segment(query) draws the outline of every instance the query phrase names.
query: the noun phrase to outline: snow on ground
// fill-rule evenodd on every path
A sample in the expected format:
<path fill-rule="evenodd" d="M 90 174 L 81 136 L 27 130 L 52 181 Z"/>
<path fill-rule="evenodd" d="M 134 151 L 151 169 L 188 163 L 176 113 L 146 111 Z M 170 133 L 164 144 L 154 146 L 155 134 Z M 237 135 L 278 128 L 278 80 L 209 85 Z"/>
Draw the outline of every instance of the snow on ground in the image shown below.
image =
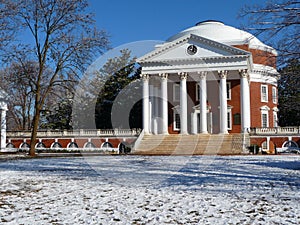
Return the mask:
<path fill-rule="evenodd" d="M 131 156 L 97 156 L 93 157 L 59 158 L 44 158 L 0 161 L 0 224 L 151 224 L 300 224 L 300 156 L 233 156 L 227 157 L 201 156 L 187 157 L 171 156 L 167 157 Z"/>

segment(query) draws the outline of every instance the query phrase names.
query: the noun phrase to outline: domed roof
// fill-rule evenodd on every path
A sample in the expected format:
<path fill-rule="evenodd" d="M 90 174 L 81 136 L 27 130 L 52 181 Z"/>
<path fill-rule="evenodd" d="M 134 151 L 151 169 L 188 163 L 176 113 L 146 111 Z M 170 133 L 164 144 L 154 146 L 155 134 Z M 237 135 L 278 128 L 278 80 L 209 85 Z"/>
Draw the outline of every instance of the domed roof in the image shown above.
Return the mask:
<path fill-rule="evenodd" d="M 171 42 L 177 39 L 187 35 L 192 34 L 216 41 L 224 44 L 231 45 L 239 45 L 248 44 L 250 49 L 258 49 L 266 51 L 271 52 L 277 55 L 276 51 L 271 47 L 264 44 L 261 41 L 251 34 L 245 31 L 226 25 L 219 21 L 210 20 L 206 21 L 200 22 L 194 26 L 187 29 L 167 39 L 167 42 Z"/>

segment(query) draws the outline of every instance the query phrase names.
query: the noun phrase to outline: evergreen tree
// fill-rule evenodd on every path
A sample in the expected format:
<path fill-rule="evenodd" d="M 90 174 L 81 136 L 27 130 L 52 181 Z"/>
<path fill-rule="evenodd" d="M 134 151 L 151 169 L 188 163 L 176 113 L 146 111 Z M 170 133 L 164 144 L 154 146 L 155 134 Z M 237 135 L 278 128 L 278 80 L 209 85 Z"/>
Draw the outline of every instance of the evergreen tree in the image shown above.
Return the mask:
<path fill-rule="evenodd" d="M 281 75 L 278 85 L 279 105 L 279 126 L 299 126 L 300 124 L 300 81 L 299 77 L 300 71 L 300 63 L 299 59 L 294 59 L 289 61 L 288 65 L 283 68 L 279 71 Z"/>
<path fill-rule="evenodd" d="M 139 78 L 140 70 L 135 63 L 135 59 L 131 57 L 131 52 L 127 49 L 123 49 L 120 56 L 109 59 L 99 72 L 99 74 L 96 80 L 100 81 L 102 77 L 107 77 L 106 81 L 98 95 L 97 101 L 95 109 L 95 120 L 97 129 L 112 129 L 113 127 L 111 120 L 112 111 L 112 107 L 116 98 L 121 91 L 128 85 L 135 80 Z M 139 115 L 141 112 L 141 103 L 136 103 L 130 115 L 130 126 L 133 128 L 141 127 L 141 119 Z M 125 106 L 129 100 L 131 96 L 136 94 L 136 92 L 133 92 L 126 94 L 122 100 L 117 103 Z M 123 128 L 122 124 L 118 124 L 118 127 Z"/>

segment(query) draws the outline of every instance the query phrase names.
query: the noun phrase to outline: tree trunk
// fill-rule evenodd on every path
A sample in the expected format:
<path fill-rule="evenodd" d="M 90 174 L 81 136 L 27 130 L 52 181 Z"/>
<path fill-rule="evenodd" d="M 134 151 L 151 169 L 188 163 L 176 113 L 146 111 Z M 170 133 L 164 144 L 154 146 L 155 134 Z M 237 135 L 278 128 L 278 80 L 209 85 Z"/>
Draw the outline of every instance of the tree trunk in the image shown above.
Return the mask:
<path fill-rule="evenodd" d="M 33 119 L 33 123 L 31 135 L 31 141 L 30 146 L 29 155 L 34 157 L 35 156 L 36 156 L 35 152 L 35 148 L 37 137 L 37 133 L 39 124 L 40 116 L 40 110 L 37 104 L 35 107 L 35 114 Z"/>

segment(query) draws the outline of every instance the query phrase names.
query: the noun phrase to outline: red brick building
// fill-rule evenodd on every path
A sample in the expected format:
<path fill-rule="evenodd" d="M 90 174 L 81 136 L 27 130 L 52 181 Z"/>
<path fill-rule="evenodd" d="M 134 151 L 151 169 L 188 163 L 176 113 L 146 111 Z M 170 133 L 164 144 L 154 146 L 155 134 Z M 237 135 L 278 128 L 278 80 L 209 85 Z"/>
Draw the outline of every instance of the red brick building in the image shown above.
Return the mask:
<path fill-rule="evenodd" d="M 279 75 L 276 69 L 276 51 L 271 47 L 264 44 L 255 37 L 249 33 L 224 24 L 217 21 L 204 21 L 171 37 L 163 44 L 156 46 L 155 50 L 139 58 L 138 62 L 142 67 L 144 110 L 144 128 L 146 134 L 172 134 L 177 133 L 186 134 L 209 133 L 215 134 L 222 133 L 241 133 L 249 131 L 250 127 L 277 127 L 277 102 L 277 82 Z"/>

